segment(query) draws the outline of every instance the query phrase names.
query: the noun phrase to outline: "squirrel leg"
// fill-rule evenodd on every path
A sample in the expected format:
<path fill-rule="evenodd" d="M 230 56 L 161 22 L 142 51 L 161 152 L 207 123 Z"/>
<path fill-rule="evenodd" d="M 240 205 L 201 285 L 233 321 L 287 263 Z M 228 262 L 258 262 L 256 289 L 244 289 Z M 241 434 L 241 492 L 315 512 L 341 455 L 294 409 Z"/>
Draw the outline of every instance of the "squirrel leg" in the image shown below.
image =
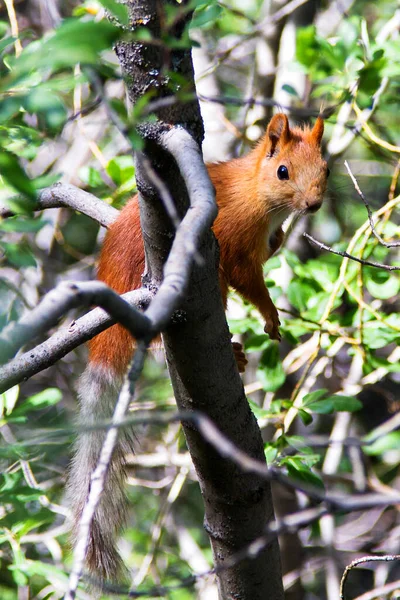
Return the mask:
<path fill-rule="evenodd" d="M 280 341 L 281 337 L 279 330 L 280 323 L 279 319 L 278 312 L 270 297 L 268 290 L 264 282 L 261 264 L 257 265 L 243 264 L 239 270 L 236 265 L 230 283 L 238 292 L 241 295 L 258 309 L 265 321 L 264 331 L 269 334 L 271 338 Z"/>

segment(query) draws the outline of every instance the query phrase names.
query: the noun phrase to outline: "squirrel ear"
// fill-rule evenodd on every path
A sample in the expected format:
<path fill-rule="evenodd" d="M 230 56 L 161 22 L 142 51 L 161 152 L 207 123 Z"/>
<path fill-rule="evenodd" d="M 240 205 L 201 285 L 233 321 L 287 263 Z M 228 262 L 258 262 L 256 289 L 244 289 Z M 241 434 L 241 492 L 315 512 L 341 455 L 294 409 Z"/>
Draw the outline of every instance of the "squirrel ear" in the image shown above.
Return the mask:
<path fill-rule="evenodd" d="M 282 113 L 278 113 L 272 117 L 267 129 L 267 138 L 270 142 L 270 147 L 268 152 L 269 156 L 273 155 L 277 147 L 278 143 L 285 144 L 290 140 L 291 136 L 288 119 L 286 115 Z"/>
<path fill-rule="evenodd" d="M 311 132 L 311 137 L 314 142 L 318 145 L 320 145 L 324 131 L 324 122 L 321 116 L 318 116 L 318 117 L 313 128 Z"/>

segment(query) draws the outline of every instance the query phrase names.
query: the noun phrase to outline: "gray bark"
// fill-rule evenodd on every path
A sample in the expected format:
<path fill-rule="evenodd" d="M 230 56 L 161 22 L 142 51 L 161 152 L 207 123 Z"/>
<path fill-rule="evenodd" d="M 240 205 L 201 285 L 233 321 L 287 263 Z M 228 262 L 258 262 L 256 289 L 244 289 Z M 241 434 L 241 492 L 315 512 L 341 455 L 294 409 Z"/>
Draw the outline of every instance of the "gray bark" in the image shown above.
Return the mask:
<path fill-rule="evenodd" d="M 217 246 L 214 236 L 209 232 L 204 237 L 199 251 L 204 261 L 194 267 L 187 289 L 187 295 L 172 323 L 167 326 L 163 336 L 167 361 L 178 406 L 183 410 L 199 410 L 208 415 L 225 435 L 250 456 L 264 462 L 263 444 L 256 421 L 248 405 L 234 358 L 218 285 Z M 220 456 L 202 437 L 192 423 L 185 423 L 184 429 L 188 445 L 199 479 L 205 506 L 205 526 L 211 541 L 216 567 L 221 567 L 230 556 L 263 533 L 265 526 L 273 517 L 270 484 L 256 474 L 245 473 L 228 459 Z M 173 70 L 184 76 L 193 86 L 193 75 L 190 50 L 171 50 L 167 52 L 155 44 L 146 47 L 138 43 L 122 42 L 116 47 L 132 104 L 146 91 L 155 89 L 159 98 L 170 94 L 166 72 Z M 173 127 L 184 127 L 200 145 L 203 132 L 198 102 L 172 105 L 159 111 L 157 122 L 141 126 L 140 130 L 145 142 L 143 153 L 151 162 L 153 168 L 163 180 L 172 194 L 179 213 L 184 214 L 188 207 L 187 191 L 176 163 L 161 146 L 162 136 Z M 256 556 L 218 573 L 220 599 L 237 598 L 252 600 L 281 600 L 283 595 L 278 544 L 276 539 Z M 144 280 L 150 286 L 157 285 L 162 279 L 163 265 L 170 249 L 173 231 L 143 160 L 137 156 L 137 180 L 140 193 L 141 217 L 146 256 L 146 272 Z M 151 0 L 129 1 L 133 24 L 144 17 L 154 36 L 158 37 L 162 7 Z M 184 18 L 175 25 L 174 35 L 179 36 L 186 23 Z"/>

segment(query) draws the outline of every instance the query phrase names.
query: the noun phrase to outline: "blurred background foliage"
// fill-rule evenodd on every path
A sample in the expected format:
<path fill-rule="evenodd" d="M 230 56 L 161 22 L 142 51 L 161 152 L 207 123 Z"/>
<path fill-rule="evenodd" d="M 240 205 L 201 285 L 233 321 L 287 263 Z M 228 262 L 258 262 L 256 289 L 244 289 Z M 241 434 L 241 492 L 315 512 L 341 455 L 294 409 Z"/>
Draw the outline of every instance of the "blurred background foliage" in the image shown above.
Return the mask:
<path fill-rule="evenodd" d="M 400 282 L 398 272 L 364 266 L 314 247 L 301 235 L 305 230 L 323 243 L 360 258 L 399 267 L 398 249 L 383 246 L 371 233 L 365 208 L 343 163 L 346 158 L 376 217 L 376 229 L 386 241 L 399 239 L 397 208 L 400 131 L 398 115 L 400 88 L 400 18 L 397 0 L 364 1 L 192 0 L 187 6 L 195 9 L 193 22 L 180 43 L 193 44 L 198 91 L 206 130 L 204 158 L 211 162 L 243 154 L 260 137 L 275 107 L 288 111 L 293 122 L 313 120 L 321 109 L 326 116 L 325 151 L 331 170 L 327 200 L 318 215 L 289 223 L 286 248 L 266 265 L 266 279 L 281 314 L 283 341 L 279 346 L 264 335 L 258 314 L 232 294 L 229 309 L 230 330 L 241 337 L 251 362 L 244 379 L 248 397 L 265 435 L 267 459 L 301 481 L 344 492 L 383 491 L 399 485 L 400 434 L 398 417 L 400 315 L 398 297 Z M 60 281 L 91 279 L 104 231 L 88 217 L 62 208 L 33 213 L 37 191 L 58 181 L 72 183 L 119 209 L 135 191 L 133 149 L 141 145 L 134 126 L 148 115 L 151 95 L 127 114 L 123 81 L 111 45 L 122 34 L 115 21 L 127 25 L 126 7 L 114 1 L 0 0 L 0 203 L 18 214 L 0 222 L 0 325 L 19 317 Z M 76 379 L 84 368 L 86 352 L 82 346 L 46 371 L 0 396 L 0 597 L 4 600 L 63 597 L 70 563 L 63 494 L 74 421 Z M 192 574 L 205 574 L 211 566 L 211 554 L 202 525 L 202 504 L 194 471 L 177 424 L 137 426 L 137 453 L 129 458 L 130 474 L 128 488 L 132 511 L 120 548 L 133 574 L 134 587 L 153 597 L 155 585 L 168 586 L 163 598 L 217 599 L 213 576 L 201 576 L 186 586 L 181 584 Z M 280 539 L 287 599 L 339 598 L 338 584 L 344 567 L 356 556 L 370 552 L 397 553 L 400 523 L 397 509 L 380 507 L 356 514 L 324 517 L 318 524 Z M 174 401 L 160 351 L 148 360 L 132 412 L 133 417 L 154 410 L 173 410 Z M 399 568 L 395 562 L 353 572 L 347 590 L 349 598 L 400 578 Z M 307 499 L 275 486 L 276 508 L 280 517 L 307 504 Z M 171 87 L 182 100 L 189 94 L 185 82 L 171 78 Z M 183 6 L 169 3 L 167 25 L 172 23 Z M 162 40 L 167 47 L 177 43 L 166 30 Z M 133 34 L 138 39 L 149 39 L 144 26 Z M 77 315 L 70 313 L 59 326 L 66 326 Z M 117 114 L 122 129 L 109 117 Z M 79 598 L 91 597 L 82 588 Z"/>

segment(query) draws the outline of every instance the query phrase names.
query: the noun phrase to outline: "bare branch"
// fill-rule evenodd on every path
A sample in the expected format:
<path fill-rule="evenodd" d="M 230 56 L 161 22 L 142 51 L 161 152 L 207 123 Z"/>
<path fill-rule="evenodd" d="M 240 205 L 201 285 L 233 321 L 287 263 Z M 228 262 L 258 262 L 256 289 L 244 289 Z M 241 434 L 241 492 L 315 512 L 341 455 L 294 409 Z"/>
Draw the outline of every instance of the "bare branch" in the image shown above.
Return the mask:
<path fill-rule="evenodd" d="M 347 511 L 360 510 L 372 506 L 395 504 L 400 502 L 400 494 L 386 495 L 372 493 L 361 495 L 353 495 L 331 492 L 326 492 L 317 487 L 294 480 L 283 473 L 279 468 L 269 467 L 264 463 L 251 457 L 240 449 L 225 436 L 221 432 L 207 416 L 197 413 L 192 418 L 202 435 L 218 452 L 221 456 L 231 459 L 245 472 L 254 473 L 267 480 L 277 480 L 285 486 L 302 492 L 313 499 L 323 502 L 333 510 L 343 510 Z M 186 416 L 181 415 L 182 421 L 186 421 Z"/>
<path fill-rule="evenodd" d="M 92 480 L 91 492 L 85 511 L 85 516 L 82 520 L 82 537 L 89 524 L 87 519 L 92 518 L 100 495 L 104 472 L 108 458 L 115 440 L 117 430 L 133 425 L 165 424 L 178 421 L 193 423 L 207 442 L 211 444 L 219 454 L 234 462 L 244 472 L 255 472 L 268 480 L 277 478 L 275 468 L 269 468 L 262 462 L 254 459 L 239 449 L 217 428 L 209 417 L 198 412 L 153 413 L 143 416 L 127 417 L 124 407 L 128 405 L 132 396 L 125 385 L 124 392 L 121 392 L 116 411 L 112 420 L 83 428 L 87 432 L 103 429 L 107 429 L 107 442 L 103 448 L 103 454 Z M 309 487 L 314 490 L 312 496 L 321 501 L 321 505 L 294 513 L 276 521 L 268 523 L 265 527 L 264 533 L 227 558 L 224 562 L 212 570 L 196 576 L 196 579 L 214 573 L 218 573 L 235 566 L 247 558 L 254 558 L 273 539 L 282 533 L 295 531 L 318 520 L 322 517 L 337 511 L 346 512 L 356 511 L 371 507 L 392 505 L 400 502 L 399 494 L 325 494 L 323 490 Z M 397 554 L 383 557 L 362 557 L 347 567 L 347 571 L 364 562 L 398 560 Z M 135 382 L 142 366 L 144 357 L 142 356 L 134 363 L 130 381 Z M 82 549 L 76 551 L 76 563 L 73 569 L 74 577 L 81 568 L 84 554 L 82 541 Z M 307 493 L 300 482 L 286 480 L 278 479 L 291 488 Z M 30 439 L 28 443 L 33 444 L 43 443 L 48 437 Z M 191 578 L 181 583 L 182 586 L 190 585 L 195 581 Z M 139 597 L 143 593 L 132 590 L 131 597 Z M 145 348 L 142 344 L 139 352 L 144 352 Z M 147 595 L 156 595 L 152 592 L 147 591 Z M 51 434 L 60 434 L 60 429 Z"/>
<path fill-rule="evenodd" d="M 360 188 L 358 183 L 354 175 L 351 170 L 347 160 L 344 163 L 344 164 L 353 182 L 355 188 L 357 192 L 361 198 L 367 210 L 369 222 L 373 234 L 378 240 L 381 244 L 388 248 L 400 246 L 400 241 L 396 242 L 385 242 L 376 230 L 373 220 L 373 215 L 368 203 L 364 194 Z"/>
<path fill-rule="evenodd" d="M 312 243 L 321 249 L 328 251 L 336 255 L 353 260 L 365 266 L 369 266 L 383 269 L 389 271 L 396 271 L 400 270 L 400 266 L 387 265 L 359 258 L 352 255 L 345 251 L 340 251 L 332 249 L 331 247 L 317 240 L 307 233 L 303 233 L 304 238 L 305 237 Z"/>
<path fill-rule="evenodd" d="M 317 117 L 320 116 L 325 119 L 329 118 L 345 101 L 343 100 L 332 105 L 325 107 L 321 111 L 310 107 L 305 108 L 301 107 L 285 105 L 271 98 L 255 98 L 251 96 L 244 98 L 222 95 L 213 96 L 205 95 L 200 92 L 197 96 L 201 102 L 217 104 L 229 106 L 248 107 L 258 106 L 269 107 L 276 107 L 286 112 L 290 115 L 294 115 L 299 118 Z M 144 110 L 144 115 L 149 115 L 163 108 L 170 107 L 182 101 L 178 96 L 166 96 L 150 102 Z M 187 102 L 192 101 L 196 96 L 187 95 Z"/>
<path fill-rule="evenodd" d="M 72 308 L 96 304 L 104 309 L 120 323 L 129 330 L 136 339 L 146 339 L 150 341 L 155 334 L 151 323 L 147 317 L 124 301 L 117 293 L 103 283 L 98 281 L 77 283 L 63 282 L 43 297 L 38 306 L 24 316 L 17 322 L 12 322 L 5 328 L 0 336 L 0 363 L 5 363 L 9 358 L 13 357 L 19 348 L 56 324 L 59 318 Z"/>
<path fill-rule="evenodd" d="M 73 185 L 69 184 L 56 183 L 52 186 L 41 191 L 37 200 L 37 204 L 34 210 L 39 211 L 50 208 L 56 208 L 65 207 L 70 208 L 88 216 L 95 220 L 101 225 L 108 228 L 117 218 L 119 211 L 97 198 L 93 195 L 80 189 Z M 0 217 L 7 218 L 15 214 L 9 207 L 0 206 Z"/>
<path fill-rule="evenodd" d="M 364 564 L 370 562 L 383 562 L 400 561 L 400 555 L 394 555 L 372 556 L 373 555 L 362 557 L 353 561 L 346 567 L 341 581 L 340 588 L 340 600 L 345 600 L 344 589 L 350 569 L 351 570 L 361 564 Z"/>
<path fill-rule="evenodd" d="M 68 353 L 89 340 L 115 323 L 114 319 L 101 308 L 96 308 L 70 324 L 69 327 L 59 330 L 46 341 L 25 353 L 20 355 L 0 369 L 0 393 L 38 373 L 54 364 Z M 143 288 L 124 294 L 121 298 L 131 306 L 143 310 L 148 304 L 153 296 L 148 290 Z"/>
<path fill-rule="evenodd" d="M 200 240 L 205 231 L 210 228 L 217 214 L 217 207 L 215 201 L 215 193 L 202 158 L 201 152 L 196 142 L 186 130 L 180 127 L 176 127 L 168 132 L 161 135 L 160 144 L 173 156 L 176 161 L 186 185 L 190 201 L 190 206 L 178 229 L 167 261 L 164 267 L 164 279 L 146 314 L 152 321 L 155 328 L 160 330 L 164 328 L 183 295 L 188 282 L 190 273 Z"/>
<path fill-rule="evenodd" d="M 224 95 L 214 96 L 205 96 L 199 93 L 199 98 L 201 101 L 231 106 L 237 106 L 241 107 L 245 106 L 254 107 L 252 106 L 275 107 L 286 112 L 290 115 L 294 115 L 300 118 L 316 117 L 320 116 L 325 119 L 329 118 L 336 110 L 338 106 L 342 105 L 344 101 L 342 101 L 327 107 L 320 111 L 312 108 L 305 108 L 287 105 L 283 105 L 272 98 L 255 98 L 251 97 L 245 98 L 238 98 Z"/>
<path fill-rule="evenodd" d="M 111 425 L 118 429 L 123 429 L 143 425 L 164 425 L 175 422 L 180 422 L 184 425 L 191 422 L 201 435 L 217 452 L 221 456 L 232 462 L 244 473 L 253 473 L 268 481 L 278 481 L 287 488 L 301 492 L 309 497 L 322 503 L 328 512 L 353 512 L 381 506 L 391 506 L 400 504 L 400 493 L 394 491 L 390 493 L 361 493 L 352 494 L 341 492 L 327 492 L 323 489 L 294 479 L 284 474 L 281 469 L 274 466 L 268 466 L 260 460 L 255 459 L 235 445 L 214 423 L 208 416 L 198 411 L 178 411 L 163 413 L 155 411 L 147 414 L 126 417 L 117 423 L 109 420 L 100 420 L 93 425 L 86 425 L 79 428 L 78 432 L 89 432 L 107 430 Z M 69 434 L 73 431 L 77 431 L 77 427 L 71 428 L 45 430 L 41 435 L 24 441 L 25 446 L 36 446 L 61 435 L 63 433 Z M 271 524 L 272 528 L 276 526 Z"/>
<path fill-rule="evenodd" d="M 288 16 L 292 13 L 298 8 L 307 2 L 309 0 L 292 0 L 288 2 L 283 7 L 271 15 L 265 18 L 258 26 L 258 31 L 263 32 L 268 25 L 277 23 L 284 18 Z"/>

